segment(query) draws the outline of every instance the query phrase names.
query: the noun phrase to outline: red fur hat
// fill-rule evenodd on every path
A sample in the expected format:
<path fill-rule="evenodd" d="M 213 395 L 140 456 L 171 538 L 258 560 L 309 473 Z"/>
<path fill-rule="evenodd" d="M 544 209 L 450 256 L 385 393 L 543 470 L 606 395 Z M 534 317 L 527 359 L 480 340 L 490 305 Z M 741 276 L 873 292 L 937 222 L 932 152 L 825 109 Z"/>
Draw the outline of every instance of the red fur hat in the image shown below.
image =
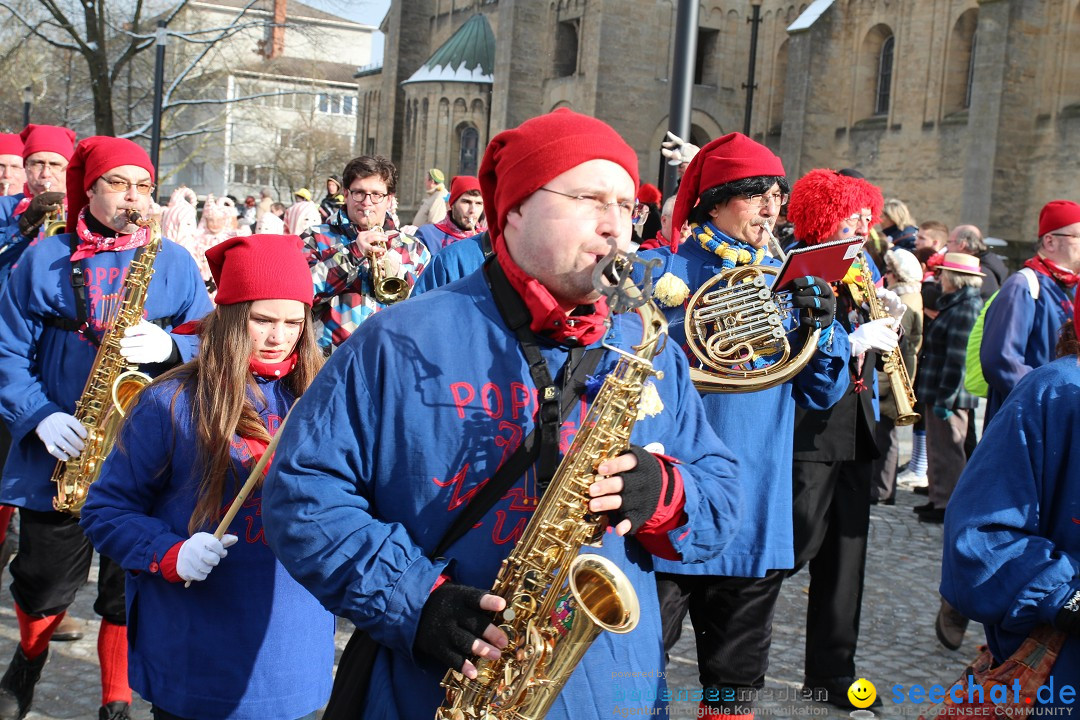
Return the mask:
<path fill-rule="evenodd" d="M 639 181 L 637 154 L 611 126 L 597 119 L 562 108 L 528 120 L 516 128 L 504 131 L 495 136 L 487 146 L 480 168 L 479 179 L 492 239 L 497 243 L 501 237 L 503 222 L 508 213 L 550 180 L 585 162 L 599 159 L 611 161 L 623 167 L 631 177 L 636 195 Z"/>
<path fill-rule="evenodd" d="M 469 191 L 480 191 L 480 184 L 478 178 L 471 176 L 454 176 L 451 182 L 450 197 L 449 204 L 452 205 L 459 199 L 462 194 Z"/>
<path fill-rule="evenodd" d="M 0 155 L 15 155 L 23 158 L 23 150 L 24 146 L 20 135 L 9 133 L 0 133 Z"/>
<path fill-rule="evenodd" d="M 255 300 L 280 299 L 296 300 L 311 308 L 314 294 L 310 270 L 304 255 L 302 242 L 299 236 L 262 234 L 231 238 L 207 250 L 205 254 L 211 273 L 218 287 L 216 301 L 220 306 Z"/>
<path fill-rule="evenodd" d="M 858 213 L 864 208 L 869 208 L 872 216 L 870 225 L 877 223 L 883 206 L 883 197 L 880 189 L 863 179 L 846 176 L 829 169 L 814 169 L 793 184 L 787 215 L 794 226 L 796 237 L 810 244 L 817 244 L 830 239 L 844 219 Z"/>
<path fill-rule="evenodd" d="M 1080 221 L 1080 204 L 1065 200 L 1055 200 L 1048 203 L 1042 208 L 1039 218 L 1039 237 Z"/>
<path fill-rule="evenodd" d="M 661 192 L 657 186 L 650 183 L 645 183 L 641 185 L 638 194 L 638 199 L 641 203 L 658 205 L 662 201 L 662 196 Z"/>
<path fill-rule="evenodd" d="M 20 133 L 23 145 L 22 155 L 24 159 L 37 152 L 46 151 L 55 152 L 70 161 L 73 154 L 76 135 L 74 131 L 67 128 L 57 126 L 28 124 Z"/>
<path fill-rule="evenodd" d="M 126 165 L 131 165 L 146 169 L 153 183 L 155 176 L 154 169 L 149 157 L 144 149 L 130 140 L 106 136 L 92 136 L 81 140 L 70 160 L 66 175 L 67 200 L 68 204 L 67 232 L 74 232 L 80 211 L 88 204 L 87 192 L 96 180 L 112 169 Z"/>
<path fill-rule="evenodd" d="M 680 229 L 698 202 L 702 193 L 712 188 L 732 181 L 761 176 L 782 177 L 786 174 L 781 161 L 771 150 L 741 133 L 734 132 L 707 143 L 691 161 L 682 178 L 672 216 L 672 228 Z M 678 246 L 678 238 L 672 240 L 674 248 Z"/>

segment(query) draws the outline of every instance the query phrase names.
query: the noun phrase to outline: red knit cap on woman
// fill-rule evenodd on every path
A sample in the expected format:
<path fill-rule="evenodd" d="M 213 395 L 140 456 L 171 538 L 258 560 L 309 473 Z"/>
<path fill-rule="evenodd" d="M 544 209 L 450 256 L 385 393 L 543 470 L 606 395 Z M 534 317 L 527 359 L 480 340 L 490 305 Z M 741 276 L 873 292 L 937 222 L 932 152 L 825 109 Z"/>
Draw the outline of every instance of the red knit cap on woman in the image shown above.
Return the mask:
<path fill-rule="evenodd" d="M 130 140 L 106 136 L 91 136 L 80 141 L 71 158 L 66 175 L 68 209 L 67 232 L 74 232 L 82 209 L 88 204 L 87 192 L 94 183 L 107 172 L 115 168 L 127 165 L 140 167 L 149 173 L 151 182 L 154 182 L 155 172 L 149 157 L 145 150 Z"/>
<path fill-rule="evenodd" d="M 865 208 L 869 208 L 872 216 L 869 224 L 874 225 L 878 220 L 884 203 L 881 191 L 866 180 L 842 175 L 830 169 L 814 169 L 793 184 L 787 215 L 794 226 L 796 237 L 810 245 L 826 242 L 834 235 L 843 220 L 860 212 Z"/>
<path fill-rule="evenodd" d="M 303 244 L 299 236 L 261 234 L 231 238 L 207 250 L 205 254 L 212 276 L 218 288 L 215 300 L 219 306 L 257 300 L 286 299 L 299 301 L 308 307 L 312 306 L 314 293 L 310 270 L 303 252 Z"/>

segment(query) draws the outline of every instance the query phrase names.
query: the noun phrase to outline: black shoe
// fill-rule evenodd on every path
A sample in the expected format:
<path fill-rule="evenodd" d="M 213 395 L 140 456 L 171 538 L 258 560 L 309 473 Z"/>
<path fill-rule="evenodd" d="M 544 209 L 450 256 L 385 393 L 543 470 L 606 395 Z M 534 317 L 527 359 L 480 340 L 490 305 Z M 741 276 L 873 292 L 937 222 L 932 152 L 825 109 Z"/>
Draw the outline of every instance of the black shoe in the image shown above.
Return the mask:
<path fill-rule="evenodd" d="M 912 490 L 915 494 L 923 496 L 929 496 L 929 485 L 921 485 L 919 486 L 913 486 Z"/>
<path fill-rule="evenodd" d="M 99 709 L 99 720 L 131 720 L 129 713 L 129 703 L 122 701 L 115 701 L 107 704 Z"/>
<path fill-rule="evenodd" d="M 918 521 L 927 523 L 940 524 L 944 523 L 946 508 L 932 508 L 924 512 L 918 513 Z"/>
<path fill-rule="evenodd" d="M 849 676 L 821 678 L 809 676 L 804 678 L 803 699 L 825 702 L 843 710 L 852 710 L 861 709 L 852 704 L 848 696 L 848 690 L 857 679 Z M 874 701 L 867 708 L 875 708 L 882 706 L 880 699 L 875 697 Z"/>
<path fill-rule="evenodd" d="M 0 682 L 0 720 L 19 720 L 25 716 L 31 707 L 34 689 L 48 656 L 47 650 L 34 660 L 29 660 L 23 652 L 21 646 L 17 646 L 15 654 Z"/>
<path fill-rule="evenodd" d="M 935 509 L 933 502 L 929 502 L 924 504 L 912 507 L 913 512 L 920 514 L 928 512 Z"/>

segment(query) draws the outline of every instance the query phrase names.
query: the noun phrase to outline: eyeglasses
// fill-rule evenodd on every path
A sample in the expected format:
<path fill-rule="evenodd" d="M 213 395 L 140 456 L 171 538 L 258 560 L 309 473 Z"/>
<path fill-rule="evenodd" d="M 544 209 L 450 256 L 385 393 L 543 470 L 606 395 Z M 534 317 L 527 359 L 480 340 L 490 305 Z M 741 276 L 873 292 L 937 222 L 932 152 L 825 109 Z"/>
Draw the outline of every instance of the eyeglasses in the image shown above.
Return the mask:
<path fill-rule="evenodd" d="M 65 169 L 66 165 L 66 162 L 55 161 L 51 162 L 39 159 L 26 163 L 26 169 L 27 169 L 37 172 L 41 172 L 47 167 L 55 172 L 59 172 Z"/>
<path fill-rule="evenodd" d="M 1073 239 L 1080 239 L 1080 235 L 1076 234 L 1072 234 L 1051 232 L 1047 234 L 1059 237 L 1063 237 Z"/>
<path fill-rule="evenodd" d="M 388 193 L 378 192 L 368 192 L 361 190 L 349 190 L 350 197 L 355 201 L 362 202 L 366 199 L 370 199 L 373 204 L 381 203 L 384 199 L 388 197 Z"/>
<path fill-rule="evenodd" d="M 151 194 L 155 186 L 151 183 L 145 182 L 135 183 L 119 178 L 110 179 L 102 177 L 101 180 L 111 188 L 114 192 L 121 193 L 126 193 L 130 187 L 134 187 L 138 194 L 145 195 Z"/>
<path fill-rule="evenodd" d="M 855 224 L 864 223 L 869 224 L 872 220 L 872 215 L 867 215 L 856 213 L 849 216 L 842 221 L 845 224 Z"/>
<path fill-rule="evenodd" d="M 639 204 L 632 201 L 617 201 L 605 202 L 596 196 L 588 195 L 572 195 L 545 187 L 541 187 L 537 189 L 568 198 L 576 201 L 579 207 L 587 208 L 592 211 L 597 219 L 604 217 L 610 208 L 614 207 L 618 209 L 620 218 L 624 220 L 634 219 Z"/>
<path fill-rule="evenodd" d="M 753 208 L 762 208 L 769 204 L 773 204 L 780 206 L 786 205 L 789 199 L 789 194 L 785 193 L 774 193 L 770 194 L 757 194 L 744 197 Z"/>

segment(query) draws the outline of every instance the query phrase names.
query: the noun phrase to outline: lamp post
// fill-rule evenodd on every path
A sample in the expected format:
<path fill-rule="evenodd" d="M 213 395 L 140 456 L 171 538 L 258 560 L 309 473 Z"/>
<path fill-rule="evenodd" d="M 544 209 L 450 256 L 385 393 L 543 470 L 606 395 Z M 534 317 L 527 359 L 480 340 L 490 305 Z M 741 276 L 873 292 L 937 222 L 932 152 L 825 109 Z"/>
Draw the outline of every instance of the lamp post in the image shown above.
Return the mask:
<path fill-rule="evenodd" d="M 675 46 L 671 76 L 671 93 L 669 109 L 669 130 L 689 142 L 690 133 L 691 105 L 698 30 L 698 0 L 679 0 L 676 17 Z M 677 168 L 666 163 L 662 155 L 663 169 L 663 195 L 665 199 L 673 194 L 678 181 Z"/>
<path fill-rule="evenodd" d="M 756 85 L 755 79 L 756 65 L 756 58 L 759 26 L 761 22 L 760 15 L 761 4 L 755 2 L 752 6 L 752 16 L 746 21 L 751 24 L 750 51 L 747 82 L 743 86 L 747 92 L 744 113 L 744 122 L 743 133 L 749 137 L 751 130 L 752 107 Z"/>
<path fill-rule="evenodd" d="M 154 94 L 151 139 L 151 164 L 160 175 L 159 159 L 161 134 L 162 108 L 164 71 L 164 65 L 167 34 L 164 21 L 158 21 L 156 33 L 156 50 L 154 80 Z M 158 190 L 155 186 L 154 194 L 156 202 Z"/>
<path fill-rule="evenodd" d="M 30 121 L 30 110 L 33 99 L 33 91 L 32 86 L 27 85 L 24 89 L 23 94 L 23 126 L 29 125 Z"/>

